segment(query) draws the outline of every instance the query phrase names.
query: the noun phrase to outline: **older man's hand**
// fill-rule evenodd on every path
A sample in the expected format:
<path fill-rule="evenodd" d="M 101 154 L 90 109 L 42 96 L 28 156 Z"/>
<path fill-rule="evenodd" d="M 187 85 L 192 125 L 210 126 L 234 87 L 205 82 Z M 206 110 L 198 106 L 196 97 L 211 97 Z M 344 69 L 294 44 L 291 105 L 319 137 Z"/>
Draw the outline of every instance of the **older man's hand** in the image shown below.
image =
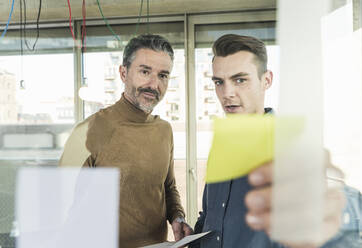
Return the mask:
<path fill-rule="evenodd" d="M 193 234 L 193 229 L 185 222 L 183 218 L 177 218 L 171 224 L 175 239 L 175 241 L 178 241 L 186 236 Z"/>
<path fill-rule="evenodd" d="M 245 202 L 248 209 L 248 212 L 246 216 L 246 220 L 248 224 L 252 229 L 265 231 L 269 236 L 271 233 L 271 208 L 272 204 L 273 170 L 273 163 L 271 162 L 258 168 L 249 174 L 248 179 L 250 184 L 255 187 L 255 188 L 246 195 Z M 324 231 L 322 243 L 316 244 L 305 243 L 301 244 L 291 244 L 287 242 L 279 241 L 282 244 L 292 248 L 301 248 L 318 247 L 335 235 L 340 227 L 341 223 L 341 217 L 345 202 L 344 193 L 338 189 L 328 189 L 325 194 L 325 209 L 323 219 L 323 227 Z M 295 212 L 289 211 L 294 214 L 299 214 Z"/>

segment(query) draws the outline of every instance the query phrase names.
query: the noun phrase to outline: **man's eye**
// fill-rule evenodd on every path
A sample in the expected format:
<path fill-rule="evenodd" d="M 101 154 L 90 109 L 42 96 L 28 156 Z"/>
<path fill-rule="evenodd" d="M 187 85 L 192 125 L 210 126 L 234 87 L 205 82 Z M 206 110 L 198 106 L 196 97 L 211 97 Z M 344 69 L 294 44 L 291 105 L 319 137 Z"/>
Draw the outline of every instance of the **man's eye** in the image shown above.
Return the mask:
<path fill-rule="evenodd" d="M 159 75 L 160 79 L 164 79 L 162 80 L 168 79 L 168 75 L 166 74 L 161 74 Z"/>
<path fill-rule="evenodd" d="M 149 71 L 147 70 L 141 70 L 141 73 L 145 75 L 148 75 L 149 73 Z"/>
<path fill-rule="evenodd" d="M 219 80 L 218 81 L 214 81 L 215 85 L 217 86 L 222 85 L 223 82 Z"/>
<path fill-rule="evenodd" d="M 236 83 L 240 83 L 238 84 L 243 83 L 247 80 L 243 78 L 237 78 L 236 81 L 235 79 Z"/>

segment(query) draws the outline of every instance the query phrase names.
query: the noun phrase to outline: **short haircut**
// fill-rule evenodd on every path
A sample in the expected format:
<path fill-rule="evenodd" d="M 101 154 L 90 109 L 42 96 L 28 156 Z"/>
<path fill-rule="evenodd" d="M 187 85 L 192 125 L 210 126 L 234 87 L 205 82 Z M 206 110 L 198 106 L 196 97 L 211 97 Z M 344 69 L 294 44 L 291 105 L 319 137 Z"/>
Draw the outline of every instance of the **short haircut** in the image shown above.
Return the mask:
<path fill-rule="evenodd" d="M 123 57 L 123 66 L 125 66 L 129 68 L 135 57 L 136 52 L 140 49 L 151 49 L 151 50 L 159 52 L 159 51 L 166 52 L 170 57 L 173 62 L 174 56 L 174 52 L 171 45 L 168 40 L 163 37 L 158 35 L 146 34 L 144 35 L 140 35 L 131 39 L 126 46 L 124 50 Z"/>
<path fill-rule="evenodd" d="M 215 41 L 213 45 L 213 52 L 214 56 L 218 56 L 225 57 L 236 53 L 240 51 L 246 51 L 250 52 L 254 54 L 259 78 L 267 71 L 267 59 L 268 61 L 267 54 L 265 44 L 260 40 L 254 37 L 248 36 L 244 36 L 233 34 L 228 34 L 222 36 Z"/>

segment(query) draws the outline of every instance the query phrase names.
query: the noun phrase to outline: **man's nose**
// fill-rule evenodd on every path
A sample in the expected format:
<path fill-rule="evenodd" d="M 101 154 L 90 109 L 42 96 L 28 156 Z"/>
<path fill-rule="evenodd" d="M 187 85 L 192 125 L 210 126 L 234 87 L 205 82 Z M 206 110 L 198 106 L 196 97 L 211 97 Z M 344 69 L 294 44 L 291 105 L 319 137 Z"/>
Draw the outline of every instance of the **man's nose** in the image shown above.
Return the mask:
<path fill-rule="evenodd" d="M 223 94 L 224 92 L 224 98 L 226 98 L 235 97 L 236 93 L 235 90 L 235 86 L 233 84 L 229 84 L 225 83 L 224 88 Z"/>
<path fill-rule="evenodd" d="M 158 87 L 158 79 L 157 75 L 153 74 L 151 74 L 148 81 L 148 85 L 153 89 L 157 89 Z"/>

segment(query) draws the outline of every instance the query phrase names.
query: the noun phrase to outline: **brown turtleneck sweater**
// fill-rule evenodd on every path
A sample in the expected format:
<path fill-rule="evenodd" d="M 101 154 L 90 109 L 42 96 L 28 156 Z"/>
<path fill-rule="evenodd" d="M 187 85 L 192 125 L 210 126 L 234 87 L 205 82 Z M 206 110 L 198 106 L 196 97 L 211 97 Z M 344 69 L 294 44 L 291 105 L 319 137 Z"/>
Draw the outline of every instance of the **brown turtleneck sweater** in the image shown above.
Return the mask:
<path fill-rule="evenodd" d="M 167 237 L 167 220 L 171 222 L 177 217 L 184 216 L 184 211 L 181 205 L 179 193 L 176 188 L 173 161 L 173 138 L 170 124 L 156 116 L 145 113 L 135 107 L 122 96 L 117 103 L 92 115 L 74 129 L 66 145 L 59 165 L 72 165 L 68 163 L 81 163 L 85 167 L 115 167 L 120 169 L 120 197 L 119 220 L 119 247 L 137 247 L 165 241 Z M 81 141 L 83 136 L 87 141 Z"/>

